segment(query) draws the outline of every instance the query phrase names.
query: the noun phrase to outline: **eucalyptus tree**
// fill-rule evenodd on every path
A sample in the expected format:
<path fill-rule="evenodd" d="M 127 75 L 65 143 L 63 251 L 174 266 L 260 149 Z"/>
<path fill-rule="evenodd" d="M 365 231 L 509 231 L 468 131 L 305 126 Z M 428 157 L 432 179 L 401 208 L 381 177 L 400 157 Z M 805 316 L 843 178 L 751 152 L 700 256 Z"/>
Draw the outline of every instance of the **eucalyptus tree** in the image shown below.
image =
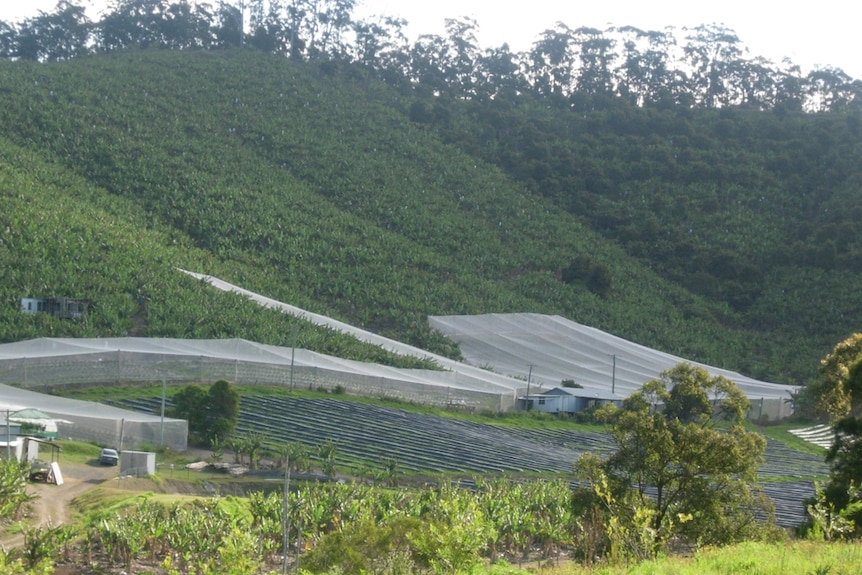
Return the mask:
<path fill-rule="evenodd" d="M 788 58 L 784 58 L 781 63 L 774 69 L 775 77 L 775 89 L 774 104 L 775 108 L 787 112 L 802 112 L 805 98 L 804 80 L 802 76 L 800 67 Z"/>
<path fill-rule="evenodd" d="M 445 79 L 451 91 L 462 95 L 473 96 L 476 80 L 476 69 L 481 53 L 476 36 L 478 25 L 475 20 L 468 18 L 461 19 L 445 19 L 445 29 L 447 33 L 447 43 L 443 62 Z"/>
<path fill-rule="evenodd" d="M 115 0 L 109 7 L 107 12 L 99 23 L 99 44 L 102 49 L 107 50 L 121 49 L 133 46 L 146 47 L 164 45 L 164 30 L 165 14 L 169 5 L 167 0 Z"/>
<path fill-rule="evenodd" d="M 680 49 L 673 28 L 657 31 L 652 30 L 644 31 L 630 27 L 625 27 L 618 30 L 624 37 L 624 52 L 621 64 L 619 86 L 618 90 L 632 102 L 640 105 L 663 102 L 678 102 L 680 93 L 685 89 L 686 78 L 684 73 L 678 69 L 676 54 Z"/>
<path fill-rule="evenodd" d="M 503 95 L 513 96 L 527 92 L 530 87 L 523 73 L 526 65 L 524 54 L 512 52 L 506 43 L 497 48 L 488 49 L 479 57 L 476 73 L 476 85 L 477 95 L 489 97 L 499 97 Z"/>
<path fill-rule="evenodd" d="M 88 53 L 92 23 L 87 17 L 83 6 L 71 0 L 60 0 L 53 12 L 47 13 L 39 10 L 38 16 L 25 20 L 18 30 L 17 49 L 14 55 L 23 59 L 39 61 L 50 61 L 65 60 Z"/>
<path fill-rule="evenodd" d="M 350 31 L 352 22 L 352 15 L 357 0 L 291 0 L 287 5 L 288 28 L 291 32 L 291 56 L 295 58 L 302 57 L 310 59 L 344 58 L 348 53 L 348 47 L 344 34 Z"/>
<path fill-rule="evenodd" d="M 345 33 L 350 31 L 353 18 L 353 11 L 356 5 L 356 0 L 317 0 L 318 9 L 316 16 L 320 23 L 320 33 L 319 52 L 331 58 L 345 58 L 349 51 L 348 44 Z"/>
<path fill-rule="evenodd" d="M 410 49 L 408 78 L 421 94 L 432 95 L 438 95 L 449 92 L 449 83 L 446 75 L 447 47 L 446 41 L 442 36 L 429 34 L 419 36 Z"/>
<path fill-rule="evenodd" d="M 253 0 L 250 5 L 249 22 L 249 44 L 262 51 L 268 53 L 288 55 L 290 48 L 290 25 L 286 15 L 286 11 L 280 0 L 270 0 L 267 4 L 263 0 Z"/>
<path fill-rule="evenodd" d="M 775 104 L 778 85 L 778 78 L 771 62 L 763 57 L 756 57 L 750 60 L 738 59 L 730 64 L 727 82 L 731 91 L 735 96 L 735 104 L 762 110 L 771 109 Z"/>
<path fill-rule="evenodd" d="M 167 47 L 183 49 L 190 48 L 207 48 L 211 47 L 215 39 L 212 29 L 212 24 L 215 16 L 210 5 L 206 3 L 191 3 L 187 0 L 173 1 L 163 13 L 163 20 L 161 24 L 163 45 Z"/>
<path fill-rule="evenodd" d="M 855 93 L 859 91 L 854 86 L 853 79 L 841 69 L 829 66 L 817 68 L 809 73 L 805 79 L 806 90 L 808 98 L 807 103 L 810 110 L 820 112 L 835 111 L 848 105 L 854 98 Z"/>
<path fill-rule="evenodd" d="M 353 21 L 352 26 L 355 40 L 352 46 L 352 59 L 376 71 L 391 70 L 404 71 L 405 55 L 408 50 L 408 42 L 403 30 L 407 23 L 404 19 L 386 16 L 373 18 L 369 20 Z"/>
<path fill-rule="evenodd" d="M 97 43 L 102 50 L 114 50 L 133 46 L 146 47 L 153 46 L 182 49 L 197 47 L 207 48 L 213 45 L 216 40 L 213 29 L 224 17 L 223 11 L 230 11 L 230 5 L 221 2 L 219 13 L 215 14 L 208 3 L 192 3 L 187 0 L 116 0 L 97 24 Z"/>
<path fill-rule="evenodd" d="M 666 51 L 656 51 L 652 46 L 654 39 L 661 36 L 662 32 L 645 31 L 632 26 L 626 26 L 616 29 L 622 43 L 623 50 L 618 67 L 615 72 L 618 79 L 618 93 L 632 104 L 641 105 L 648 101 L 654 92 L 652 86 L 655 82 L 655 75 L 662 77 L 667 73 Z"/>
<path fill-rule="evenodd" d="M 534 43 L 530 52 L 529 75 L 530 82 L 536 92 L 545 96 L 568 96 L 574 89 L 576 57 L 574 50 L 574 42 L 573 31 L 562 22 L 558 22 L 554 28 L 546 30 L 540 35 L 540 39 Z"/>
<path fill-rule="evenodd" d="M 214 30 L 214 45 L 218 47 L 233 47 L 240 46 L 244 43 L 243 16 L 241 10 L 232 4 L 221 0 L 218 5 L 216 16 L 213 26 Z"/>
<path fill-rule="evenodd" d="M 687 65 L 691 68 L 690 85 L 696 100 L 708 108 L 730 104 L 730 96 L 726 82 L 734 62 L 740 59 L 745 51 L 735 31 L 721 25 L 710 24 L 697 26 L 689 31 L 684 49 Z"/>
<path fill-rule="evenodd" d="M 574 41 L 578 48 L 578 66 L 576 76 L 577 91 L 591 95 L 610 95 L 614 92 L 613 63 L 617 56 L 614 51 L 616 41 L 606 36 L 604 32 L 595 28 L 581 27 L 573 31 Z"/>
<path fill-rule="evenodd" d="M 15 24 L 3 21 L 0 21 L 0 58 L 12 58 L 17 56 L 18 44 L 18 30 Z"/>

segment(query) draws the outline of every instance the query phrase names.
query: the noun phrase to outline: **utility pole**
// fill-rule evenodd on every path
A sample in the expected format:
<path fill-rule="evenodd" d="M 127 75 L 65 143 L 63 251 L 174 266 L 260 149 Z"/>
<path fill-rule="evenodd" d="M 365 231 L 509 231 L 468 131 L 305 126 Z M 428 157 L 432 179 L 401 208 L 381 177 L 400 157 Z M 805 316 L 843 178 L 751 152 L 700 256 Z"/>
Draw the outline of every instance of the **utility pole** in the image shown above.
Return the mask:
<path fill-rule="evenodd" d="M 10 411 L 7 407 L 6 414 L 6 458 L 7 462 L 11 460 L 10 450 L 11 432 L 10 419 L 9 421 L 10 415 Z"/>
<path fill-rule="evenodd" d="M 164 378 L 162 380 L 161 412 L 160 427 L 160 447 L 164 447 L 164 422 L 165 414 L 166 392 L 166 382 Z"/>
<path fill-rule="evenodd" d="M 283 490 L 283 515 L 282 520 L 283 542 L 283 552 L 282 575 L 287 575 L 289 538 L 289 530 L 290 526 L 289 517 L 289 494 L 290 472 L 290 458 L 289 455 L 285 458 L 285 472 Z"/>
<path fill-rule="evenodd" d="M 295 351 L 296 347 L 297 331 L 297 323 L 294 323 L 293 327 L 292 340 L 291 356 L 290 379 L 290 390 L 293 391 L 294 387 Z"/>
<path fill-rule="evenodd" d="M 531 401 L 529 397 L 530 393 L 531 376 L 532 372 L 533 365 L 531 363 L 529 366 L 527 386 L 526 409 L 528 411 L 530 411 Z"/>
<path fill-rule="evenodd" d="M 616 393 L 615 392 L 615 382 L 616 360 L 616 354 L 613 354 L 612 357 L 613 362 L 612 363 L 612 394 Z"/>

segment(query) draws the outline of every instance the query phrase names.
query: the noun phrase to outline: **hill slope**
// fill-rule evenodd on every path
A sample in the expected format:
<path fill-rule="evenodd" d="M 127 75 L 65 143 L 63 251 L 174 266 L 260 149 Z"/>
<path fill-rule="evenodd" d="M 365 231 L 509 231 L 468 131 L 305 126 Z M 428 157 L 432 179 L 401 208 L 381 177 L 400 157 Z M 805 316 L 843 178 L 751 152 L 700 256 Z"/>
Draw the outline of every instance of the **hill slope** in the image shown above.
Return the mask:
<path fill-rule="evenodd" d="M 721 296 L 698 295 L 646 259 L 629 255 L 625 241 L 594 231 L 592 218 L 560 207 L 558 198 L 522 179 L 491 155 L 478 153 L 467 139 L 409 119 L 414 97 L 367 78 L 358 68 L 292 63 L 281 58 L 246 52 L 131 51 L 50 64 L 1 62 L 0 154 L 0 217 L 3 342 L 44 335 L 120 335 L 135 327 L 142 315 L 147 335 L 170 337 L 238 337 L 281 345 L 290 339 L 291 321 L 173 274 L 173 266 L 210 273 L 253 290 L 437 352 L 458 354 L 427 327 L 426 316 L 519 311 L 558 314 L 667 352 L 776 381 L 809 378 L 825 347 L 849 329 L 850 317 L 808 334 L 799 326 L 818 311 L 831 318 L 862 308 L 856 296 L 836 307 L 829 299 L 857 276 L 851 271 L 794 274 L 797 283 L 818 282 L 826 299 L 771 297 L 757 308 L 766 319 L 761 330 Z M 87 325 L 70 325 L 47 318 L 24 317 L 16 311 L 19 298 L 47 295 L 93 298 L 95 310 Z M 375 360 L 387 354 L 332 339 L 334 335 L 303 327 L 298 344 L 313 350 Z M 565 273 L 575 261 L 607 274 L 604 291 Z M 140 295 L 148 302 L 142 311 L 135 303 Z"/>

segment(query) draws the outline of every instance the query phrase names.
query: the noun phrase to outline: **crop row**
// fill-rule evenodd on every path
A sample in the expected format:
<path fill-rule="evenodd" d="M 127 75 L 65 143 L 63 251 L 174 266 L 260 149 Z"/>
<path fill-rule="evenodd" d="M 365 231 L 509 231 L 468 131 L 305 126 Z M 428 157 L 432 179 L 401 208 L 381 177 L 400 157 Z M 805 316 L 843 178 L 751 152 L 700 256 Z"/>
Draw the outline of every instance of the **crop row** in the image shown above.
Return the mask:
<path fill-rule="evenodd" d="M 395 458 L 401 470 L 417 473 L 568 473 L 581 453 L 590 452 L 607 455 L 615 448 L 610 434 L 578 430 L 511 428 L 504 426 L 471 422 L 342 400 L 247 396 L 242 398 L 237 430 L 241 433 L 252 431 L 265 434 L 271 443 L 300 442 L 311 448 L 329 440 L 337 446 L 339 465 L 356 467 Z M 775 440 L 768 440 L 764 463 L 760 470 L 764 491 L 775 502 L 777 519 L 781 525 L 796 525 L 805 519 L 804 500 L 815 492 L 810 477 L 829 473 L 827 467 L 818 456 L 793 450 Z M 125 405 L 147 412 L 159 406 L 159 399 L 126 400 Z"/>

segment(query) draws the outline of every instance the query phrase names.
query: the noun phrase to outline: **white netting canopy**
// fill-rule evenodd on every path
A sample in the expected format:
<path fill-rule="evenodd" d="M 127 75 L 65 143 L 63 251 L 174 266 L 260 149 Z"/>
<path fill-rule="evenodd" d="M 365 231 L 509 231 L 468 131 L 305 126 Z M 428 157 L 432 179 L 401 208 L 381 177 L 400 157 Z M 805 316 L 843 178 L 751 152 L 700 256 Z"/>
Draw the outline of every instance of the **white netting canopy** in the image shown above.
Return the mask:
<path fill-rule="evenodd" d="M 239 288 L 209 275 L 191 274 L 223 290 L 239 293 L 259 303 L 354 336 L 395 353 L 432 359 L 442 370 L 402 369 L 342 359 L 305 350 L 261 344 L 239 339 L 197 340 L 146 338 L 65 339 L 47 338 L 0 345 L 0 382 L 42 391 L 61 385 L 137 382 L 210 383 L 222 378 L 237 384 L 261 384 L 331 390 L 339 388 L 349 393 L 396 398 L 431 404 L 456 404 L 496 410 L 509 409 L 530 384 L 532 394 L 559 386 L 563 380 L 573 380 L 597 396 L 623 398 L 663 371 L 685 360 L 558 317 L 531 313 L 430 317 L 430 325 L 459 343 L 467 362 L 457 362 Z M 705 366 L 712 374 L 725 376 L 737 383 L 755 404 L 754 416 L 778 417 L 790 414 L 790 386 L 758 381 L 727 370 Z M 20 406 L 45 409 L 40 404 Z"/>
<path fill-rule="evenodd" d="M 588 389 L 612 391 L 624 398 L 663 371 L 687 360 L 683 358 L 649 348 L 557 316 L 527 313 L 466 316 L 437 316 L 429 318 L 430 326 L 457 341 L 466 360 L 474 365 L 488 365 L 499 372 L 523 378 L 530 377 L 534 384 L 548 388 L 560 385 L 562 380 L 570 379 Z M 706 368 L 712 375 L 722 375 L 735 382 L 750 399 L 790 400 L 790 394 L 796 387 L 760 381 L 735 372 L 691 362 Z"/>
<path fill-rule="evenodd" d="M 92 402 L 63 398 L 0 384 L 0 410 L 14 412 L 34 409 L 43 412 L 51 417 L 56 425 L 58 437 L 94 442 L 104 446 L 123 447 L 156 446 L 163 445 L 177 451 L 184 451 L 187 446 L 188 425 L 186 421 L 141 413 Z"/>

